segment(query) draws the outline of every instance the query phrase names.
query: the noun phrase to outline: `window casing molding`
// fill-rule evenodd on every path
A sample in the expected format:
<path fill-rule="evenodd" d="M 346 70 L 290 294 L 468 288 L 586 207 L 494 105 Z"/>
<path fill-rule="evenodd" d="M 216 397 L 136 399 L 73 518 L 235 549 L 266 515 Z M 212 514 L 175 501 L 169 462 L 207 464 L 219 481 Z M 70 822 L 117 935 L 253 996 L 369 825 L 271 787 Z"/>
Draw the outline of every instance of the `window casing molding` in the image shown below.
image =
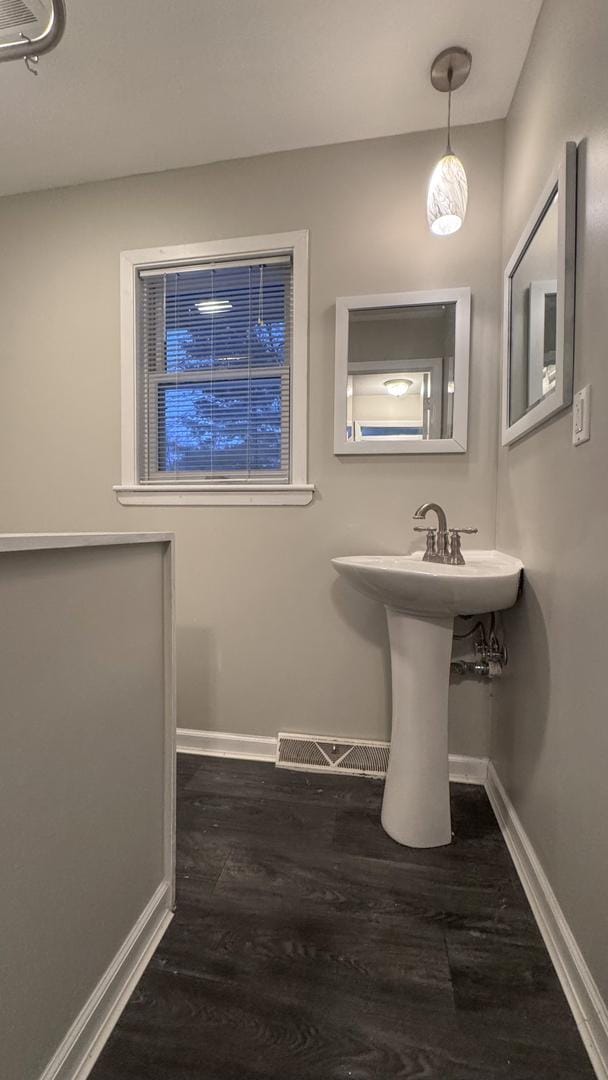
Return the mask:
<path fill-rule="evenodd" d="M 205 243 L 133 250 L 121 253 L 120 285 L 121 295 L 121 483 L 113 488 L 122 505 L 305 505 L 313 499 L 314 485 L 307 483 L 308 328 L 308 230 L 216 241 Z M 137 282 L 140 271 L 185 266 L 192 263 L 216 260 L 229 262 L 240 257 L 253 259 L 273 255 L 290 255 L 293 265 L 292 305 L 291 428 L 290 475 L 288 484 L 240 480 L 220 481 L 195 480 L 191 483 L 173 483 L 169 480 L 141 483 L 139 479 L 138 446 L 137 321 Z"/>

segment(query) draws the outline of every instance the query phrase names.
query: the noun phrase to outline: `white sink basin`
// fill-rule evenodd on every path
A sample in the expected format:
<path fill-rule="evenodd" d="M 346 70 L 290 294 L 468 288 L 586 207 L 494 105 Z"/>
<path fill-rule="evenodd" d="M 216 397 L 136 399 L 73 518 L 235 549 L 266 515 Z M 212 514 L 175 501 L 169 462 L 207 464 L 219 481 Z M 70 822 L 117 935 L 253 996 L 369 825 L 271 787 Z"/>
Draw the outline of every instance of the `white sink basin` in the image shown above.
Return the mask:
<path fill-rule="evenodd" d="M 497 551 L 464 551 L 466 565 L 450 565 L 423 561 L 421 552 L 408 556 L 355 556 L 332 559 L 335 569 L 361 592 L 385 604 L 391 651 L 392 692 L 392 729 L 390 755 L 383 800 L 382 825 L 395 841 L 412 847 L 432 847 L 451 843 L 448 755 L 448 696 L 454 617 L 504 609 L 516 603 L 523 564 L 518 559 Z"/>
<path fill-rule="evenodd" d="M 520 560 L 498 551 L 474 551 L 465 551 L 466 564 L 458 566 L 422 561 L 422 551 L 408 556 L 355 556 L 334 558 L 332 562 L 337 571 L 348 579 L 360 591 L 395 611 L 432 617 L 472 614 L 501 610 L 513 606 L 517 597 L 522 568 Z"/>

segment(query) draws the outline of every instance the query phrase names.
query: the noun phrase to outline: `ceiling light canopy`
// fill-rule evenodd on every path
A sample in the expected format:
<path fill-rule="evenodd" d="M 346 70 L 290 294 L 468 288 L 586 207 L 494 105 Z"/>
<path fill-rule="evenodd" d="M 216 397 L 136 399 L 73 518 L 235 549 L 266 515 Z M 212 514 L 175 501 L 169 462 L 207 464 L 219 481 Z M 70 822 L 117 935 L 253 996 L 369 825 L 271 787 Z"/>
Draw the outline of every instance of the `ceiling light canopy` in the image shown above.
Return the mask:
<path fill-rule="evenodd" d="M 466 173 L 461 161 L 451 150 L 451 101 L 452 91 L 461 87 L 468 77 L 471 67 L 471 54 L 462 47 L 454 46 L 445 50 L 436 57 L 431 68 L 431 83 L 436 90 L 448 93 L 447 144 L 445 153 L 435 166 L 429 184 L 427 195 L 427 219 L 430 230 L 437 236 L 446 236 L 456 232 L 462 225 L 467 211 L 468 187 Z"/>
<path fill-rule="evenodd" d="M 384 380 L 384 385 L 388 393 L 396 397 L 400 397 L 405 395 L 413 384 L 413 380 L 405 378 Z"/>

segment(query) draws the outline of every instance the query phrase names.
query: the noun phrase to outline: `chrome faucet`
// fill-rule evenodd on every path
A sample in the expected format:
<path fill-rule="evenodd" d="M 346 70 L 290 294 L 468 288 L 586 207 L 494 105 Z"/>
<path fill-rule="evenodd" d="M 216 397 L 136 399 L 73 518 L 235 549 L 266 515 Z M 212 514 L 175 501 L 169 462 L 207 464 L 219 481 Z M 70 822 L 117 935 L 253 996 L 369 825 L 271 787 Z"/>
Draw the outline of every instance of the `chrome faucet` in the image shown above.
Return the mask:
<path fill-rule="evenodd" d="M 415 526 L 413 531 L 426 532 L 427 536 L 425 553 L 422 560 L 453 565 L 464 565 L 465 561 L 461 549 L 461 534 L 474 534 L 478 532 L 477 528 L 464 528 L 458 529 L 448 528 L 446 513 L 440 505 L 431 501 L 421 505 L 416 511 L 413 516 L 415 520 L 424 520 L 429 511 L 434 511 L 437 517 L 437 527 Z"/>

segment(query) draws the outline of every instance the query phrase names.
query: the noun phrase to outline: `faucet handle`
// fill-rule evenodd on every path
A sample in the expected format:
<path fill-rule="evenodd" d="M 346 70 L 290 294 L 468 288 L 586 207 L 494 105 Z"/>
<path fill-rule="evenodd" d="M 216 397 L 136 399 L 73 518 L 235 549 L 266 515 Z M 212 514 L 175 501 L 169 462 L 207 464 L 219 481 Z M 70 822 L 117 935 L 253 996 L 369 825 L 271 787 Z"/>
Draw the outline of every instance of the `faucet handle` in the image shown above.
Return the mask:
<path fill-rule="evenodd" d="M 422 561 L 437 561 L 437 529 L 433 527 L 428 527 L 414 526 L 412 531 L 422 532 L 426 533 L 427 537 L 426 542 L 426 550 Z"/>
<path fill-rule="evenodd" d="M 473 527 L 468 527 L 460 529 L 449 528 L 450 540 L 448 562 L 452 565 L 464 565 L 465 561 L 461 549 L 461 534 L 474 534 L 478 532 L 478 529 Z"/>

